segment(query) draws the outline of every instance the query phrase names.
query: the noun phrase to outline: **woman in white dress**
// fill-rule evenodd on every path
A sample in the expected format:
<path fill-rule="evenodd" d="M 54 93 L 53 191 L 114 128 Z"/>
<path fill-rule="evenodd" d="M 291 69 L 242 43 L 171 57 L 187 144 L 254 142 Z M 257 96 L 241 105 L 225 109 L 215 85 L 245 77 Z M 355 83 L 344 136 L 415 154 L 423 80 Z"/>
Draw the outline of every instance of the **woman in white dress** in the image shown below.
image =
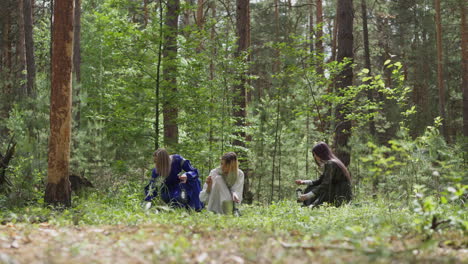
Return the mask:
<path fill-rule="evenodd" d="M 212 170 L 207 178 L 202 191 L 200 193 L 200 199 L 205 205 L 208 210 L 216 213 L 225 214 L 232 214 L 234 211 L 234 203 L 240 204 L 242 200 L 243 187 L 244 181 L 244 173 L 238 167 L 238 162 L 236 153 L 232 152 L 227 152 L 221 158 L 221 166 Z"/>

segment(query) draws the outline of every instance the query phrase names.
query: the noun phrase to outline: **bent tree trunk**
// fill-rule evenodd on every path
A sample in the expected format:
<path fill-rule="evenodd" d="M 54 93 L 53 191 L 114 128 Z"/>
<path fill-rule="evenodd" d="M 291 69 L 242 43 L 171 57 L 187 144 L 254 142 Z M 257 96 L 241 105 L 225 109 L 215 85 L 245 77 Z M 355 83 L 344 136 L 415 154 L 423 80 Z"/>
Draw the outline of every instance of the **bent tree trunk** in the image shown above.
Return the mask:
<path fill-rule="evenodd" d="M 72 114 L 71 113 L 72 99 L 71 95 L 72 79 L 73 37 L 74 0 L 56 0 L 54 7 L 53 33 L 52 54 L 52 65 L 50 113 L 50 131 L 48 161 L 48 173 L 47 184 L 45 192 L 45 202 L 49 204 L 71 206 L 71 190 L 69 178 L 69 169 L 70 149 L 71 127 Z"/>

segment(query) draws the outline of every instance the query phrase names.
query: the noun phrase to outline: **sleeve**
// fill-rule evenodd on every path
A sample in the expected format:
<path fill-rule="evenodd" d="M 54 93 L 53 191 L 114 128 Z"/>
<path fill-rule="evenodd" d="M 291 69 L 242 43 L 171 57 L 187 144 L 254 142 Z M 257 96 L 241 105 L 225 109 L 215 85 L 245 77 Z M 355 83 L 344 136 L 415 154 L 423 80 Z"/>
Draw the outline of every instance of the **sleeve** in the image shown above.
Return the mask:
<path fill-rule="evenodd" d="M 204 203 L 206 206 L 207 202 L 208 204 L 209 198 L 210 193 L 207 192 L 208 185 L 205 183 L 203 187 L 203 190 L 200 192 L 199 197 L 200 201 Z"/>
<path fill-rule="evenodd" d="M 316 181 L 320 183 L 315 187 L 311 190 L 315 195 L 316 196 L 322 193 L 327 193 L 332 183 L 332 177 L 336 168 L 333 162 L 327 162 L 325 165 L 324 174 L 323 172 L 322 176 Z"/>
<path fill-rule="evenodd" d="M 145 201 L 151 201 L 155 196 L 156 198 L 157 194 L 155 183 L 156 179 L 158 176 L 158 175 L 155 168 L 153 168 L 152 173 L 151 179 L 150 179 L 149 183 L 145 186 L 144 190 L 145 196 Z"/>
<path fill-rule="evenodd" d="M 198 170 L 194 167 L 191 165 L 190 161 L 185 159 L 182 156 L 181 159 L 181 167 L 185 172 L 185 173 L 189 179 L 193 179 L 198 178 Z"/>
<path fill-rule="evenodd" d="M 243 190 L 244 184 L 244 175 L 243 171 L 239 170 L 238 172 L 238 176 L 235 183 L 234 184 L 231 188 L 231 191 L 234 195 L 234 193 L 238 196 L 240 201 L 242 201 Z"/>
<path fill-rule="evenodd" d="M 208 184 L 204 182 L 203 189 L 200 193 L 199 196 L 200 201 L 204 203 L 205 205 L 205 207 L 208 203 L 210 195 L 210 192 L 208 192 Z M 212 169 L 214 170 L 211 170 L 209 176 L 213 177 L 211 178 L 213 179 L 216 177 L 217 173 L 216 174 L 216 169 Z"/>

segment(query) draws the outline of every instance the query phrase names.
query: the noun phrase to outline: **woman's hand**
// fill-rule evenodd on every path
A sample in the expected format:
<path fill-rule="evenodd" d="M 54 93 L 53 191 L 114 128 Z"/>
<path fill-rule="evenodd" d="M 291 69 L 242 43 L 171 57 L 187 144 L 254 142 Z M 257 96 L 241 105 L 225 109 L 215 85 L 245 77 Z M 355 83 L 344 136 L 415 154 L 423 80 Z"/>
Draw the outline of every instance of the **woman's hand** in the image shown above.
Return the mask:
<path fill-rule="evenodd" d="M 301 185 L 304 184 L 303 181 L 304 180 L 295 180 L 295 182 L 297 185 Z"/>
<path fill-rule="evenodd" d="M 187 176 L 185 173 L 181 175 L 180 174 L 179 179 L 180 179 L 182 183 L 186 183 L 187 181 Z"/>
<path fill-rule="evenodd" d="M 207 192 L 210 193 L 211 191 L 212 186 L 213 184 L 213 180 L 211 175 L 207 177 L 206 180 L 207 188 Z"/>
<path fill-rule="evenodd" d="M 240 200 L 237 194 L 235 193 L 233 193 L 232 196 L 232 198 L 235 203 L 239 203 L 240 201 Z"/>
<path fill-rule="evenodd" d="M 302 195 L 300 195 L 298 199 L 298 200 L 302 202 L 308 199 L 308 196 L 304 194 Z"/>

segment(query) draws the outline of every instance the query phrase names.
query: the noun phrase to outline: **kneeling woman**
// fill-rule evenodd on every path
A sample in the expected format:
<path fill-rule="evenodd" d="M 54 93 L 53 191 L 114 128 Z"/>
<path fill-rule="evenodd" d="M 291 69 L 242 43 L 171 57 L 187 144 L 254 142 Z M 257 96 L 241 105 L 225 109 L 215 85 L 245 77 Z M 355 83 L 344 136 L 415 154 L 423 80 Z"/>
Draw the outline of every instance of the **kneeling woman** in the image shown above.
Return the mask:
<path fill-rule="evenodd" d="M 160 148 L 153 153 L 155 167 L 152 171 L 152 177 L 149 184 L 145 187 L 146 201 L 151 201 L 158 193 L 160 190 L 161 199 L 168 204 L 174 207 L 182 207 L 194 209 L 198 211 L 202 209 L 203 206 L 199 199 L 199 194 L 201 190 L 201 186 L 197 169 L 192 166 L 190 161 L 177 154 L 171 155 L 164 148 Z M 161 180 L 163 184 L 156 184 L 156 180 Z M 182 170 L 186 173 L 180 174 Z"/>
<path fill-rule="evenodd" d="M 350 174 L 346 167 L 333 153 L 327 144 L 322 141 L 314 146 L 312 150 L 314 158 L 317 164 L 324 167 L 323 173 L 318 180 L 314 181 L 306 180 L 296 180 L 296 184 L 300 184 L 309 185 L 306 189 L 304 194 L 299 197 L 298 201 L 303 201 L 305 206 L 310 206 L 315 207 L 325 202 L 338 206 L 340 206 L 344 202 L 350 201 L 352 197 L 351 180 Z"/>
<path fill-rule="evenodd" d="M 233 214 L 234 203 L 239 203 L 242 201 L 242 197 L 244 180 L 244 174 L 238 167 L 238 162 L 236 153 L 232 152 L 228 152 L 221 157 L 221 166 L 212 170 L 207 178 L 202 191 L 200 194 L 200 200 L 205 203 L 207 210 L 217 213 L 224 214 Z"/>

